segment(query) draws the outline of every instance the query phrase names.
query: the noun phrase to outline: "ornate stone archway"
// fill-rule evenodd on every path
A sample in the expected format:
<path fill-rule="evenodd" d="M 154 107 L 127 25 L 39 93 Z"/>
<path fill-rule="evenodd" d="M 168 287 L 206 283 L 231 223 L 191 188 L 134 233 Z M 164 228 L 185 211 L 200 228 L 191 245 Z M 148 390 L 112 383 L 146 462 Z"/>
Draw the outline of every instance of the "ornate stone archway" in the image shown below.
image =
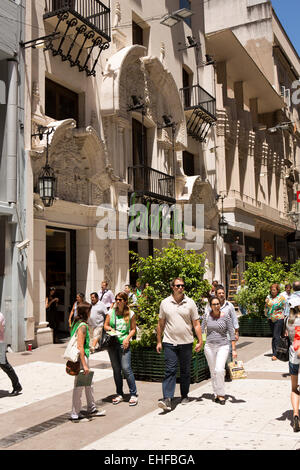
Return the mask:
<path fill-rule="evenodd" d="M 146 119 L 155 124 L 162 124 L 162 114 L 172 115 L 173 120 L 177 123 L 175 138 L 176 146 L 178 150 L 185 148 L 187 143 L 186 123 L 185 116 L 178 88 L 172 74 L 168 71 L 157 57 L 146 56 L 146 50 L 143 46 L 136 45 L 123 48 L 109 59 L 105 70 L 101 94 L 101 108 L 103 117 L 115 116 L 122 120 L 129 120 L 130 116 L 128 112 L 129 105 L 131 104 L 131 95 L 141 96 L 146 106 Z"/>
<path fill-rule="evenodd" d="M 95 130 L 90 126 L 86 128 L 76 129 L 74 120 L 69 119 L 62 121 L 54 121 L 48 125 L 54 128 L 54 132 L 49 136 L 49 163 L 54 170 L 57 178 L 57 188 L 56 195 L 60 200 L 93 206 L 99 205 L 102 202 L 109 202 L 110 196 L 110 188 L 112 184 L 116 179 L 109 164 L 106 150 L 104 142 L 99 138 Z M 39 174 L 45 163 L 46 142 L 45 137 L 39 144 L 39 146 L 33 146 L 33 151 L 31 152 L 34 181 L 34 186 L 36 187 Z"/>

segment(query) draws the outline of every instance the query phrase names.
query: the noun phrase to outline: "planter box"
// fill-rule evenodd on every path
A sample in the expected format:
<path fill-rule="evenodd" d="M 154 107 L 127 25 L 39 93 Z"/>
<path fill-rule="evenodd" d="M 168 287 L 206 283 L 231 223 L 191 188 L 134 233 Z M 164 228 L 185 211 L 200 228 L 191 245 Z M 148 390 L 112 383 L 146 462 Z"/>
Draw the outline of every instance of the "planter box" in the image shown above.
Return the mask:
<path fill-rule="evenodd" d="M 131 364 L 135 379 L 140 380 L 162 382 L 164 378 L 165 367 L 164 352 L 160 354 L 153 350 L 138 348 L 134 348 L 131 352 Z M 210 377 L 208 365 L 203 350 L 199 353 L 193 353 L 191 363 L 191 383 L 197 383 Z M 179 368 L 178 366 L 177 378 L 179 379 Z"/>
<path fill-rule="evenodd" d="M 239 317 L 239 321 L 240 329 L 239 327 L 240 336 L 266 337 L 272 337 L 272 333 L 271 328 L 267 319 L 268 318 L 250 318 L 247 315 Z"/>

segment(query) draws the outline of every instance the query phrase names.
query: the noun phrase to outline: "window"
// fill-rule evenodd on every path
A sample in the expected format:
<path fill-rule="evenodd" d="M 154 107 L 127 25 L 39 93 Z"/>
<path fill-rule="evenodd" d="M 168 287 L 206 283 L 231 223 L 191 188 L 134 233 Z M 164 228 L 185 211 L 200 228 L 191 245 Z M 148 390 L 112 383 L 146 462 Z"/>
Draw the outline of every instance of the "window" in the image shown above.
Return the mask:
<path fill-rule="evenodd" d="M 51 117 L 57 120 L 61 120 L 73 118 L 78 124 L 78 94 L 50 80 L 46 78 L 45 91 L 45 114 L 49 117 Z"/>
<path fill-rule="evenodd" d="M 132 118 L 132 138 L 133 160 L 133 166 L 140 165 L 147 165 L 147 128 L 142 126 L 140 122 Z"/>
<path fill-rule="evenodd" d="M 74 9 L 75 5 L 75 0 L 53 0 L 53 9 L 54 11 L 59 9 L 62 8 L 68 7 Z"/>
<path fill-rule="evenodd" d="M 144 45 L 144 35 L 143 28 L 140 27 L 137 23 L 133 21 L 132 24 L 132 44 Z"/>
<path fill-rule="evenodd" d="M 179 9 L 185 8 L 191 10 L 191 1 L 189 0 L 180 0 L 179 3 Z M 191 17 L 187 18 L 183 20 L 191 27 Z"/>
<path fill-rule="evenodd" d="M 186 176 L 194 176 L 195 174 L 194 159 L 194 155 L 189 152 L 185 151 L 183 153 L 183 166 L 184 172 Z"/>
<path fill-rule="evenodd" d="M 183 94 L 184 104 L 184 105 L 186 108 L 191 106 L 191 74 L 189 74 L 183 67 L 182 72 Z"/>

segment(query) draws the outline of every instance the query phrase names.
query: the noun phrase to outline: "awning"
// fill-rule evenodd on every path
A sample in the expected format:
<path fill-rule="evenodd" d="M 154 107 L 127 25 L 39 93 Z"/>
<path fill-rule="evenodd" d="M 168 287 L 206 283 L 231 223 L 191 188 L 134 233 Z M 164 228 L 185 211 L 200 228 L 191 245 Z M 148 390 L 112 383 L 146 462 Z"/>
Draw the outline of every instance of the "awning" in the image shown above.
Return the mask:
<path fill-rule="evenodd" d="M 258 98 L 258 113 L 261 114 L 273 112 L 285 107 L 285 102 L 276 91 L 235 35 L 231 30 L 223 30 L 218 32 L 206 35 L 207 45 L 207 53 L 212 56 L 216 62 L 226 62 L 227 69 L 227 73 L 233 82 L 244 82 L 244 92 L 245 98 L 252 99 Z"/>

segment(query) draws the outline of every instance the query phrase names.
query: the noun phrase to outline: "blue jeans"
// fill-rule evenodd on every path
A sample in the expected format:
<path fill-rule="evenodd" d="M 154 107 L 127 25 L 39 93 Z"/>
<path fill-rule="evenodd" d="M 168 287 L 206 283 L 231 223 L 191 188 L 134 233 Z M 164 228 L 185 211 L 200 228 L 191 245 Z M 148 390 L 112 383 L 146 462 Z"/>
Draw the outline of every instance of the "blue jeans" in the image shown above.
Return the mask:
<path fill-rule="evenodd" d="M 137 396 L 137 390 L 134 376 L 133 372 L 131 368 L 131 354 L 130 347 L 124 351 L 122 344 L 118 343 L 108 349 L 108 351 L 113 371 L 114 380 L 116 385 L 116 391 L 117 395 L 123 396 L 123 383 L 122 372 L 123 372 L 129 388 L 130 395 Z"/>
<path fill-rule="evenodd" d="M 271 326 L 272 336 L 272 350 L 274 357 L 276 354 L 276 350 L 279 342 L 283 327 L 284 323 L 284 321 L 283 319 L 279 319 L 274 322 L 271 320 L 269 320 L 270 328 Z"/>
<path fill-rule="evenodd" d="M 164 399 L 169 398 L 173 398 L 175 391 L 178 360 L 180 367 L 180 391 L 183 398 L 187 397 L 190 385 L 190 372 L 192 353 L 192 343 L 179 345 L 175 346 L 169 343 L 163 343 L 165 358 L 165 375 L 162 386 Z"/>

